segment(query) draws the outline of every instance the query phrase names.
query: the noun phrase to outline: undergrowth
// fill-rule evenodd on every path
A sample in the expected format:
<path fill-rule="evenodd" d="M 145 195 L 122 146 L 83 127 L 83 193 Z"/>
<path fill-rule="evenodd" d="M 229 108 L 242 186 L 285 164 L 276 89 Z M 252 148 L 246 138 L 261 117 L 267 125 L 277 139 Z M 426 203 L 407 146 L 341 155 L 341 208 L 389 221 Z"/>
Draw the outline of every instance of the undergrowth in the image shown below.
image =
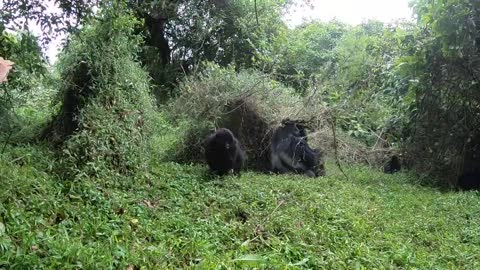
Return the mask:
<path fill-rule="evenodd" d="M 54 156 L 46 147 L 25 145 L 14 147 L 8 147 L 0 159 L 0 268 L 11 269 L 147 269 L 289 269 L 445 269 L 478 269 L 480 265 L 480 235 L 478 231 L 480 202 L 478 192 L 447 193 L 414 184 L 414 178 L 404 173 L 386 175 L 368 168 L 355 166 L 347 169 L 350 180 L 345 180 L 332 164 L 328 163 L 329 177 L 314 179 L 291 175 L 278 176 L 245 172 L 240 178 L 210 179 L 204 166 L 192 166 L 158 162 L 152 159 L 149 172 L 129 178 L 86 179 L 78 182 L 61 181 L 50 171 Z"/>
<path fill-rule="evenodd" d="M 206 136 L 216 128 L 223 127 L 229 128 L 242 143 L 248 157 L 247 166 L 252 169 L 265 170 L 269 165 L 263 152 L 268 152 L 269 146 L 262 142 L 268 143 L 271 129 L 285 117 L 295 115 L 305 116 L 304 103 L 303 99 L 294 93 L 293 89 L 285 87 L 280 83 L 273 80 L 268 76 L 253 70 L 243 70 L 237 73 L 233 67 L 222 68 L 212 63 L 205 62 L 202 72 L 185 78 L 177 89 L 180 95 L 164 107 L 170 119 L 176 122 L 189 122 L 188 128 L 179 134 L 181 138 L 173 149 L 170 160 L 187 163 L 202 161 L 203 143 Z"/>
<path fill-rule="evenodd" d="M 203 156 L 204 138 L 216 128 L 223 127 L 229 128 L 241 142 L 247 154 L 247 167 L 252 170 L 261 171 L 270 170 L 270 159 L 269 155 L 271 134 L 281 121 L 287 118 L 307 121 L 309 128 L 309 146 L 321 149 L 325 156 L 333 158 L 337 150 L 339 159 L 348 163 L 361 163 L 379 167 L 390 157 L 392 149 L 380 146 L 370 147 L 350 136 L 344 131 L 337 127 L 337 137 L 333 138 L 331 121 L 337 113 L 326 107 L 325 102 L 318 93 L 308 91 L 304 96 L 300 95 L 292 89 L 273 79 L 268 75 L 252 70 L 242 70 L 238 72 L 232 68 L 223 68 L 205 61 L 202 72 L 186 77 L 178 87 L 180 95 L 163 107 L 169 120 L 183 126 L 177 134 L 178 139 L 170 150 L 166 160 L 185 163 L 196 162 L 202 162 Z M 337 149 L 333 147 L 336 138 L 338 145 Z"/>
<path fill-rule="evenodd" d="M 141 38 L 133 33 L 134 26 L 140 22 L 126 11 L 118 12 L 116 4 L 102 11 L 102 17 L 94 20 L 77 35 L 73 37 L 71 43 L 60 58 L 59 68 L 61 81 L 59 96 L 61 107 L 43 134 L 44 138 L 58 147 L 60 153 L 58 171 L 66 179 L 70 180 L 85 176 L 96 176 L 100 178 L 111 173 L 120 176 L 133 174 L 138 170 L 144 169 L 148 152 L 148 141 L 152 131 L 152 119 L 154 115 L 153 99 L 150 95 L 150 77 L 141 67 L 135 54 L 139 52 Z"/>
<path fill-rule="evenodd" d="M 139 40 L 130 32 L 136 22 L 130 16 L 122 15 L 105 18 L 85 27 L 71 42 L 59 66 L 62 79 L 60 97 L 63 101 L 58 108 L 47 106 L 36 108 L 52 98 L 48 91 L 38 96 L 46 98 L 17 108 L 22 129 L 13 135 L 0 153 L 0 269 L 480 269 L 480 201 L 478 192 L 448 192 L 420 185 L 419 177 L 403 172 L 388 176 L 375 169 L 358 165 L 357 161 L 368 158 L 368 149 L 347 139 L 341 134 L 337 137 L 341 159 L 352 165 L 345 168 L 348 179 L 327 159 L 327 176 L 313 179 L 297 175 L 276 175 L 245 170 L 241 177 L 212 178 L 205 166 L 166 162 L 186 149 L 201 156 L 202 152 L 190 147 L 201 140 L 212 128 L 229 124 L 237 128 L 243 143 L 249 138 L 249 154 L 262 148 L 264 136 L 282 119 L 289 117 L 311 120 L 320 130 L 310 133 L 312 145 L 317 143 L 330 152 L 332 139 L 324 125 L 326 113 L 321 100 L 302 97 L 259 72 L 242 71 L 206 64 L 203 73 L 188 77 L 179 86 L 180 95 L 159 113 L 153 110 L 147 73 L 141 69 L 134 56 Z M 48 142 L 59 141 L 60 147 L 34 140 L 38 131 L 53 114 L 54 119 L 47 129 Z M 242 113 L 235 115 L 229 112 L 239 102 L 246 105 Z M 78 177 L 83 181 L 69 181 Z"/>

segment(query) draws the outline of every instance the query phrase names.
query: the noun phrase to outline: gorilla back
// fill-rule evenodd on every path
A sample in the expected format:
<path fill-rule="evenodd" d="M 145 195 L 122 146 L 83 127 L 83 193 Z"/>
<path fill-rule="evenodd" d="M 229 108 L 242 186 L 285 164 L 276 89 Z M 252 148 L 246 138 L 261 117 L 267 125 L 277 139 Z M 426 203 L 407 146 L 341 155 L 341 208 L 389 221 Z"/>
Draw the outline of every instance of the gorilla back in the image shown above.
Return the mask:
<path fill-rule="evenodd" d="M 212 134 L 208 136 L 205 151 L 206 160 L 209 167 L 212 172 L 219 175 L 223 175 L 229 173 L 233 168 L 234 174 L 239 174 L 244 164 L 245 155 L 238 141 L 230 130 L 226 128 L 221 128 Z"/>
<path fill-rule="evenodd" d="M 282 122 L 282 126 L 276 129 L 272 137 L 271 144 L 271 161 L 272 171 L 279 173 L 293 172 L 303 174 L 312 177 L 323 175 L 325 173 L 317 169 L 320 159 L 320 152 L 309 147 L 306 140 L 306 133 L 304 127 L 295 123 L 296 122 Z"/>
<path fill-rule="evenodd" d="M 391 174 L 395 173 L 401 170 L 401 166 L 400 159 L 395 155 L 394 154 L 384 167 L 384 173 Z"/>
<path fill-rule="evenodd" d="M 309 147 L 309 146 L 304 138 L 294 137 L 292 136 L 289 141 L 290 141 L 289 146 L 284 148 L 284 145 L 279 145 L 281 150 L 283 148 L 285 149 L 280 154 L 280 159 L 283 167 L 287 168 L 287 169 L 296 173 L 305 174 L 311 177 L 318 176 L 315 169 L 318 163 L 319 153 L 315 150 Z"/>

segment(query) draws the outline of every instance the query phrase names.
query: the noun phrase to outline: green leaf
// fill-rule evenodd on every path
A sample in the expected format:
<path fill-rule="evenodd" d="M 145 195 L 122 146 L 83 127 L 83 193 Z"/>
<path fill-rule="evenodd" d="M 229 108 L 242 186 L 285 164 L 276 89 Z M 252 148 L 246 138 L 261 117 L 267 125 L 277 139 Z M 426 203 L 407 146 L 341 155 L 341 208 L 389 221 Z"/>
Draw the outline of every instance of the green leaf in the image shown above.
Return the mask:
<path fill-rule="evenodd" d="M 262 256 L 254 254 L 245 254 L 247 255 L 242 255 L 242 256 L 236 259 L 234 259 L 234 261 L 245 262 L 265 262 L 265 258 L 262 257 Z"/>

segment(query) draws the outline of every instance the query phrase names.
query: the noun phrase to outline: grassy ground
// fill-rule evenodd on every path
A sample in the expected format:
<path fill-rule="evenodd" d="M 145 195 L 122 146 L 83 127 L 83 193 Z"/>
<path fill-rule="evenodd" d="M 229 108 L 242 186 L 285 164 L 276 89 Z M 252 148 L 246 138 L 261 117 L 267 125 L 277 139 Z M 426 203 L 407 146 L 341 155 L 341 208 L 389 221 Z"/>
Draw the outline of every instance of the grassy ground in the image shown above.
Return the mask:
<path fill-rule="evenodd" d="M 203 166 L 185 166 L 174 164 L 152 164 L 151 172 L 136 179 L 107 179 L 74 183 L 60 181 L 50 174 L 51 156 L 46 149 L 38 146 L 7 148 L 0 161 L 0 269 L 239 269 L 243 268 L 274 269 L 480 269 L 480 198 L 478 193 L 443 193 L 434 189 L 414 185 L 407 174 L 387 175 L 369 169 L 358 167 L 346 169 L 351 180 L 344 180 L 332 165 L 327 167 L 330 176 L 317 179 L 309 179 L 297 176 L 272 176 L 245 172 L 240 178 L 228 177 L 222 181 L 208 179 Z"/>

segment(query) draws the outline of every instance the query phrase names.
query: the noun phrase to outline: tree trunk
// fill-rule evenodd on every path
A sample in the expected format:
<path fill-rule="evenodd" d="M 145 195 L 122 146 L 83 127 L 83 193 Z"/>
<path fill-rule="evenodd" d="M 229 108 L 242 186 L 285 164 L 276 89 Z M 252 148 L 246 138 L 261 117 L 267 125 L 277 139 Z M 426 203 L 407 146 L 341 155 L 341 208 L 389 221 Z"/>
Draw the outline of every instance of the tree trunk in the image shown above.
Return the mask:
<path fill-rule="evenodd" d="M 145 21 L 145 25 L 146 25 L 150 34 L 146 41 L 146 45 L 152 46 L 158 48 L 161 55 L 162 64 L 165 65 L 170 63 L 170 53 L 171 49 L 170 48 L 167 40 L 165 36 L 165 26 L 167 22 L 167 18 L 163 18 L 162 16 L 158 15 L 154 15 L 144 14 Z"/>

